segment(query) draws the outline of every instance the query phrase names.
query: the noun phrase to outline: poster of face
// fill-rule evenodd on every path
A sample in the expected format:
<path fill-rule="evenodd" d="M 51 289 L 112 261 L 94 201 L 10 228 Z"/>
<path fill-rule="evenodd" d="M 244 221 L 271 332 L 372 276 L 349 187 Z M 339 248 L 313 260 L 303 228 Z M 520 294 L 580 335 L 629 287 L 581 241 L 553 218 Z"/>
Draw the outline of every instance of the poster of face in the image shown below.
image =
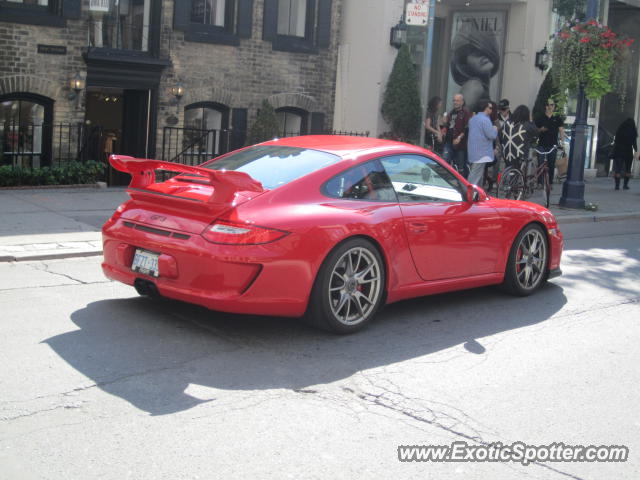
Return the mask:
<path fill-rule="evenodd" d="M 467 108 L 473 111 L 478 100 L 485 98 L 498 102 L 504 45 L 506 11 L 461 11 L 453 13 L 451 36 L 449 71 L 447 94 L 447 105 L 450 110 L 453 95 L 457 93 L 463 94 Z"/>

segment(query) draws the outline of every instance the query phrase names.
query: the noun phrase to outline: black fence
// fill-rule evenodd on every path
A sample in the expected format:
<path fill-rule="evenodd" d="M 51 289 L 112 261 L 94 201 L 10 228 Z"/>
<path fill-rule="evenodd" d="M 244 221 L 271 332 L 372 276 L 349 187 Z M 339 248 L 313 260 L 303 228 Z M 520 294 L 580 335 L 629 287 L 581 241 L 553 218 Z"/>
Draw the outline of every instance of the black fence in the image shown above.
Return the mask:
<path fill-rule="evenodd" d="M 89 160 L 106 162 L 108 154 L 114 150 L 115 145 L 107 132 L 99 125 L 90 125 L 82 123 L 34 124 L 0 123 L 0 165 L 9 165 L 22 168 L 35 168 L 45 166 L 61 166 L 70 162 L 84 162 Z M 245 138 L 245 132 L 233 131 L 229 129 L 222 130 L 169 127 L 164 127 L 161 152 L 158 158 L 162 160 L 189 165 L 197 165 L 242 146 L 238 140 Z M 368 137 L 370 132 L 340 131 L 327 131 L 322 134 L 358 136 Z M 299 132 L 285 132 L 284 137 L 301 135 Z"/>
<path fill-rule="evenodd" d="M 61 166 L 67 163 L 75 161 L 84 162 L 88 160 L 102 161 L 106 159 L 104 151 L 104 133 L 101 126 L 92 126 L 81 123 L 36 124 L 0 123 L 0 165 L 8 165 L 21 168 L 34 168 L 46 166 Z"/>
<path fill-rule="evenodd" d="M 163 132 L 162 148 L 160 158 L 165 161 L 194 166 L 204 162 L 229 151 L 229 146 L 231 142 L 231 130 L 198 129 L 192 128 L 164 127 Z"/>

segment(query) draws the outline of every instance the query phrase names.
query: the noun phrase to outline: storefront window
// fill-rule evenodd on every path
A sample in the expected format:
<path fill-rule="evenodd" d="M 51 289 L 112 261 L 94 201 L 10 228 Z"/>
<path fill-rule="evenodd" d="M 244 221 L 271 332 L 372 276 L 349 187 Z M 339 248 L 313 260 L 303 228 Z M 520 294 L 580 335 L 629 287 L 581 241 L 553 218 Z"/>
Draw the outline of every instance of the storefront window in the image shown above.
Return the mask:
<path fill-rule="evenodd" d="M 91 23 L 90 34 L 91 46 L 100 48 L 102 47 L 127 50 L 148 51 L 150 30 L 151 0 L 92 0 L 90 4 Z"/>
<path fill-rule="evenodd" d="M 18 166 L 40 166 L 43 152 L 43 129 L 50 128 L 50 125 L 44 125 L 45 113 L 45 106 L 32 101 L 20 99 L 11 99 L 0 102 L 0 164 Z"/>

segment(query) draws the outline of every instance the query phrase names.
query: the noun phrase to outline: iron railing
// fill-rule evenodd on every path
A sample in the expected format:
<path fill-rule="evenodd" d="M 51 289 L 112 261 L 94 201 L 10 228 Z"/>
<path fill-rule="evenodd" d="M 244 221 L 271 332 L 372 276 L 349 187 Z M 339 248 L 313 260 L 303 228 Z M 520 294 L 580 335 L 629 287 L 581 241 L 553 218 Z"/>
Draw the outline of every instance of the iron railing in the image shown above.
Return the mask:
<path fill-rule="evenodd" d="M 89 160 L 101 161 L 106 159 L 104 152 L 104 138 L 102 126 L 92 126 L 80 123 L 36 124 L 25 124 L 6 122 L 0 124 L 0 165 L 8 165 L 24 168 L 35 168 L 45 166 L 59 166 L 72 161 L 78 161 L 83 162 Z"/>
<path fill-rule="evenodd" d="M 198 165 L 204 162 L 222 154 L 227 153 L 231 132 L 230 130 L 201 129 L 191 128 L 169 127 L 164 127 L 163 132 L 162 148 L 160 159 L 165 161 L 189 165 Z"/>

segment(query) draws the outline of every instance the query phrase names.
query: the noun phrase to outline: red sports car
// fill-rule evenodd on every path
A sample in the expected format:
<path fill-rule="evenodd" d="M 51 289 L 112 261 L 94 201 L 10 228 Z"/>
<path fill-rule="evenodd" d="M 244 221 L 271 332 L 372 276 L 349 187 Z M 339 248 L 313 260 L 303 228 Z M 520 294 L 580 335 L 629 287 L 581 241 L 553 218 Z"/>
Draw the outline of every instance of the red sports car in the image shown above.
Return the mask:
<path fill-rule="evenodd" d="M 305 136 L 277 139 L 222 155 L 197 167 L 121 156 L 111 156 L 112 167 L 132 175 L 128 199 L 103 226 L 104 260 L 102 266 L 107 277 L 134 286 L 141 295 L 158 295 L 197 304 L 219 311 L 304 318 L 321 327 L 339 333 L 353 332 L 368 324 L 382 305 L 408 298 L 501 283 L 511 294 L 528 295 L 541 287 L 549 278 L 559 275 L 563 238 L 553 214 L 537 204 L 488 197 L 481 188 L 471 185 L 432 152 L 413 145 L 377 139 L 340 136 Z M 158 169 L 179 173 L 165 181 L 155 175 Z"/>

